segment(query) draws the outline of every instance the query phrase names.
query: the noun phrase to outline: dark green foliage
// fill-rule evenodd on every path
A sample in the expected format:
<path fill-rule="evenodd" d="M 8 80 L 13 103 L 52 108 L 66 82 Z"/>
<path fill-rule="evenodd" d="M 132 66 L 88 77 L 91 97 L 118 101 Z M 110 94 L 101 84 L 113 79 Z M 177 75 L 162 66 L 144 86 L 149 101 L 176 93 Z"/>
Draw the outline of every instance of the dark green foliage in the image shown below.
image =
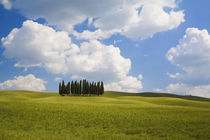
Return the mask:
<path fill-rule="evenodd" d="M 91 82 L 93 83 L 86 81 L 85 79 L 83 80 L 78 81 L 80 82 L 74 81 L 68 82 L 66 86 L 64 81 L 63 79 L 62 83 L 63 84 L 59 83 L 59 94 L 63 96 L 66 95 L 70 96 L 70 92 L 72 96 L 88 96 L 95 95 L 100 96 L 98 95 L 103 95 L 104 91 L 104 88 L 102 80 L 101 82 Z"/>
<path fill-rule="evenodd" d="M 91 81 L 90 83 L 90 88 L 89 86 L 90 92 L 90 94 L 93 93 L 93 87 Z"/>
<path fill-rule="evenodd" d="M 61 94 L 63 97 L 66 93 L 66 88 L 65 90 L 66 86 L 65 88 L 65 83 L 63 79 L 61 87 Z"/>
<path fill-rule="evenodd" d="M 83 80 L 83 84 L 82 89 L 83 87 L 82 91 L 82 93 L 84 96 L 86 92 L 85 89 L 85 80 Z"/>
<path fill-rule="evenodd" d="M 62 95 L 62 90 L 61 83 L 59 83 L 59 95 Z"/>
<path fill-rule="evenodd" d="M 82 95 L 82 81 L 80 79 L 79 90 L 79 94 Z"/>
<path fill-rule="evenodd" d="M 70 91 L 70 83 L 69 81 L 66 87 L 66 93 L 69 97 Z"/>
<path fill-rule="evenodd" d="M 75 81 L 74 84 L 74 92 L 76 96 L 77 94 L 77 81 Z"/>
<path fill-rule="evenodd" d="M 96 92 L 99 97 L 100 91 L 100 82 L 97 82 L 96 91 Z"/>
<path fill-rule="evenodd" d="M 72 80 L 71 85 L 71 94 L 74 95 L 74 82 Z"/>
<path fill-rule="evenodd" d="M 86 85 L 86 93 L 87 95 L 90 94 L 89 83 L 87 80 Z"/>
<path fill-rule="evenodd" d="M 104 93 L 104 85 L 102 81 L 101 82 L 100 91 L 100 95 L 103 95 Z"/>
<path fill-rule="evenodd" d="M 97 87 L 95 82 L 94 84 L 94 93 L 96 96 L 97 92 Z"/>

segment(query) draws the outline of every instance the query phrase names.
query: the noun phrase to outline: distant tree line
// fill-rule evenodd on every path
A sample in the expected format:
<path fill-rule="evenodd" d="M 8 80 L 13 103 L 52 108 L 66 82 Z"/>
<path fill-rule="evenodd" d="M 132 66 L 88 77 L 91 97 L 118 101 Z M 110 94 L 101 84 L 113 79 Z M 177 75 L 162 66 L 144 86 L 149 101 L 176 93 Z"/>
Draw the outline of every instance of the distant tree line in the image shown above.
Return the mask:
<path fill-rule="evenodd" d="M 68 95 L 75 96 L 83 96 L 98 95 L 96 96 L 103 95 L 104 93 L 104 85 L 102 81 L 100 82 L 90 82 L 86 80 L 80 80 L 79 82 L 75 81 L 68 82 L 65 86 L 65 83 L 63 79 L 62 83 L 59 83 L 59 94 L 62 96 L 66 96 L 64 95 L 70 96 Z"/>

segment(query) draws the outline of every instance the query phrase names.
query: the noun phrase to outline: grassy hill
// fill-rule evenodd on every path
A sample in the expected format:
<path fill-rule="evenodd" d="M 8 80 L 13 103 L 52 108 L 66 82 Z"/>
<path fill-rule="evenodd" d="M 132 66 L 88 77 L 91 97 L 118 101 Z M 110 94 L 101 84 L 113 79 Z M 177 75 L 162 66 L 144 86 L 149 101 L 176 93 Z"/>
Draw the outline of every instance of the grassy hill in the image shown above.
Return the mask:
<path fill-rule="evenodd" d="M 55 93 L 24 91 L 0 91 L 0 139 L 5 140 L 18 139 L 56 139 L 54 140 L 63 139 L 80 139 L 84 140 L 89 139 L 94 139 L 98 140 L 103 139 L 155 139 L 153 140 L 161 139 L 165 140 L 166 139 L 178 140 L 185 139 L 192 139 L 210 140 L 210 99 L 191 96 L 184 96 L 162 93 L 140 93 L 136 94 L 115 92 L 107 92 L 101 97 L 62 97 Z"/>

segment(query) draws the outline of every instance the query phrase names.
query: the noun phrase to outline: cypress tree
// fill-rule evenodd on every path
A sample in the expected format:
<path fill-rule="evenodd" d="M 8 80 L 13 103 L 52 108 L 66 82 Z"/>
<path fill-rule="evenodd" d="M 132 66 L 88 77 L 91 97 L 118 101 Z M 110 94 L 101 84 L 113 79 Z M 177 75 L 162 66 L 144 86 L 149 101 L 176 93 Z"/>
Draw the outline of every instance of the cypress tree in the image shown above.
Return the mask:
<path fill-rule="evenodd" d="M 79 89 L 79 93 L 81 97 L 82 94 L 82 80 L 80 80 Z"/>
<path fill-rule="evenodd" d="M 92 83 L 90 81 L 90 88 L 89 86 L 90 92 L 90 96 L 92 93 Z"/>
<path fill-rule="evenodd" d="M 74 83 L 75 82 L 71 81 L 71 94 L 74 95 Z"/>
<path fill-rule="evenodd" d="M 97 87 L 95 81 L 94 83 L 94 95 L 98 94 L 97 93 L 97 88 L 96 90 Z"/>
<path fill-rule="evenodd" d="M 65 83 L 63 79 L 61 89 L 61 95 L 64 96 L 65 94 Z"/>
<path fill-rule="evenodd" d="M 98 91 L 98 95 L 99 97 L 100 93 L 101 86 L 99 81 L 97 87 Z"/>
<path fill-rule="evenodd" d="M 70 91 L 70 83 L 69 81 L 66 87 L 66 93 L 69 97 Z"/>
<path fill-rule="evenodd" d="M 78 97 L 79 95 L 80 97 L 80 83 L 78 81 L 77 86 Z"/>
<path fill-rule="evenodd" d="M 87 87 L 88 89 L 86 78 L 84 81 L 84 87 L 85 85 L 84 91 L 85 95 L 88 95 L 88 91 Z"/>
<path fill-rule="evenodd" d="M 86 93 L 88 97 L 89 89 L 88 80 L 86 83 Z"/>
<path fill-rule="evenodd" d="M 85 80 L 83 78 L 83 82 L 82 85 L 83 83 L 82 89 L 82 93 L 84 97 L 85 93 Z"/>
<path fill-rule="evenodd" d="M 92 82 L 92 95 L 94 95 L 94 82 Z"/>
<path fill-rule="evenodd" d="M 74 89 L 75 95 L 78 95 L 77 86 L 77 81 L 75 81 L 74 84 Z"/>
<path fill-rule="evenodd" d="M 85 82 L 84 86 L 85 84 L 85 90 L 84 88 L 85 92 L 85 95 L 87 95 L 87 82 L 85 78 Z"/>
<path fill-rule="evenodd" d="M 104 93 L 104 85 L 102 81 L 101 82 L 101 95 L 105 94 Z"/>
<path fill-rule="evenodd" d="M 61 84 L 60 82 L 59 85 L 59 95 L 63 94 L 62 93 L 62 91 L 61 88 L 62 90 Z"/>

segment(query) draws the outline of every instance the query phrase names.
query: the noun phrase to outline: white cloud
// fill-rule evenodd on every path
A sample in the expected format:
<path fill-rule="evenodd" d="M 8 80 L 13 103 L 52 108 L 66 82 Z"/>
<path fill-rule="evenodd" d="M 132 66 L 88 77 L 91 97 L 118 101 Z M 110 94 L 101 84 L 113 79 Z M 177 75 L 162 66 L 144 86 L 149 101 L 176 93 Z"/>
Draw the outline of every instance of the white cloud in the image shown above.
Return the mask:
<path fill-rule="evenodd" d="M 182 82 L 182 83 L 186 83 L 194 85 L 199 85 L 210 84 L 210 71 L 209 73 L 210 67 L 210 35 L 209 35 L 207 30 L 200 30 L 196 28 L 187 28 L 186 33 L 177 46 L 169 50 L 166 56 L 169 61 L 173 64 L 180 68 L 185 72 L 183 73 L 169 74 L 171 78 L 174 78 Z"/>
<path fill-rule="evenodd" d="M 39 66 L 45 68 L 46 70 L 55 74 L 72 74 L 73 76 L 82 77 L 86 78 L 90 80 L 102 80 L 108 83 L 120 81 L 120 86 L 127 89 L 131 90 L 135 89 L 136 90 L 142 88 L 141 81 L 134 77 L 128 76 L 131 67 L 131 63 L 130 59 L 121 56 L 119 48 L 112 45 L 107 46 L 103 44 L 96 40 L 91 40 L 87 42 L 83 42 L 79 47 L 71 42 L 71 39 L 66 32 L 58 32 L 51 28 L 47 26 L 39 24 L 35 22 L 29 20 L 24 22 L 22 27 L 18 29 L 16 28 L 12 30 L 8 36 L 2 39 L 2 44 L 5 49 L 4 54 L 7 58 L 16 58 L 17 60 L 16 67 L 21 67 L 25 68 Z M 137 84 L 133 84 L 137 87 L 129 86 L 124 82 L 130 80 L 139 83 Z"/>
<path fill-rule="evenodd" d="M 176 8 L 175 0 L 144 0 L 140 14 L 135 18 L 139 19 L 135 21 L 137 22 L 132 22 L 132 23 L 123 29 L 125 30 L 121 33 L 129 37 L 134 39 L 138 39 L 142 40 L 153 36 L 155 33 L 160 32 L 167 31 L 178 27 L 181 23 L 185 21 L 184 18 L 184 12 L 182 11 L 174 11 L 175 6 Z M 168 12 L 164 11 L 164 8 L 171 8 L 172 9 Z"/>
<path fill-rule="evenodd" d="M 166 55 L 167 59 L 173 64 L 180 68 L 185 72 L 181 73 L 177 73 L 173 74 L 167 73 L 168 76 L 172 78 L 177 79 L 179 83 L 175 84 L 171 84 L 166 87 L 166 91 L 174 93 L 192 95 L 206 97 L 210 97 L 210 72 L 209 74 L 210 66 L 210 35 L 209 35 L 207 30 L 200 30 L 196 28 L 188 28 L 183 38 L 182 38 L 177 46 L 170 49 Z"/>
<path fill-rule="evenodd" d="M 141 81 L 143 79 L 143 75 L 141 74 L 139 74 L 138 77 Z"/>
<path fill-rule="evenodd" d="M 4 8 L 9 10 L 10 8 L 11 10 L 11 4 L 9 0 L 0 0 L 0 5 L 1 3 L 4 7 Z"/>
<path fill-rule="evenodd" d="M 72 0 L 59 0 L 61 1 L 53 0 L 45 0 L 43 3 L 43 0 L 30 1 L 26 0 L 20 0 L 16 1 L 11 1 L 12 7 L 19 10 L 22 14 L 31 19 L 44 18 L 48 21 L 49 24 L 54 25 L 63 30 L 67 31 L 72 34 L 73 29 L 74 25 L 81 23 L 87 19 L 88 19 L 88 25 L 94 25 L 98 30 L 91 32 L 87 30 L 82 33 L 74 33 L 78 38 L 91 39 L 101 39 L 108 38 L 112 35 L 116 33 L 121 33 L 121 34 L 134 39 L 145 39 L 151 37 L 156 33 L 173 29 L 179 26 L 184 20 L 184 12 L 180 10 L 176 11 L 174 10 L 177 6 L 176 0 L 99 0 L 85 0 L 87 1 L 81 0 L 74 1 Z M 165 11 L 164 8 L 170 9 L 169 12 Z"/>
<path fill-rule="evenodd" d="M 81 33 L 79 33 L 75 31 L 73 33 L 74 37 L 75 35 L 77 39 L 93 40 L 96 39 L 102 40 L 110 37 L 114 34 L 118 32 L 117 30 L 105 31 L 100 30 L 102 29 L 97 29 L 96 31 L 92 32 L 88 30 L 86 30 Z"/>
<path fill-rule="evenodd" d="M 16 90 L 29 90 L 38 91 L 42 91 L 46 89 L 45 87 L 46 81 L 43 80 L 35 77 L 34 75 L 30 74 L 29 74 L 25 76 L 15 76 L 13 80 L 8 80 L 1 83 L 0 84 L 0 89 L 5 90 L 5 89 Z"/>
<path fill-rule="evenodd" d="M 171 78 L 175 78 L 181 75 L 179 74 L 181 73 L 178 73 L 172 74 L 167 72 L 166 74 Z"/>
<path fill-rule="evenodd" d="M 55 79 L 56 83 L 57 81 L 61 81 L 63 79 L 59 77 L 56 77 Z"/>
<path fill-rule="evenodd" d="M 139 89 L 143 88 L 141 81 L 136 78 L 137 77 L 128 76 L 124 78 L 123 77 L 120 81 L 112 82 L 110 83 L 105 85 L 105 89 L 112 91 L 112 90 L 117 91 L 133 92 L 138 92 L 139 90 Z"/>
<path fill-rule="evenodd" d="M 88 18 L 88 26 L 91 26 L 93 23 L 93 18 Z"/>
<path fill-rule="evenodd" d="M 191 87 L 188 85 L 181 83 L 178 83 L 174 84 L 170 84 L 166 87 L 166 91 L 170 93 L 183 94 L 187 95 L 188 94 L 189 94 L 190 89 L 191 91 Z"/>
<path fill-rule="evenodd" d="M 192 95 L 197 96 L 206 97 L 210 98 L 210 85 L 195 86 L 191 86 L 186 84 L 181 83 L 177 83 L 175 84 L 171 84 L 166 87 L 166 91 L 170 93 L 173 93 L 187 95 Z"/>
<path fill-rule="evenodd" d="M 163 90 L 158 88 L 153 89 L 154 92 L 163 92 Z"/>
<path fill-rule="evenodd" d="M 53 73 L 57 73 L 66 72 L 67 68 L 61 66 L 65 65 L 65 50 L 68 49 L 71 42 L 71 40 L 66 32 L 57 32 L 51 28 L 37 23 L 29 20 L 23 23 L 23 25 L 20 29 L 14 28 L 6 38 L 2 38 L 2 42 L 4 49 L 5 47 L 4 55 L 8 58 L 17 58 L 17 62 L 18 61 L 15 65 L 15 67 L 23 67 L 28 68 L 26 67 L 42 66 L 46 68 L 48 70 Z"/>

